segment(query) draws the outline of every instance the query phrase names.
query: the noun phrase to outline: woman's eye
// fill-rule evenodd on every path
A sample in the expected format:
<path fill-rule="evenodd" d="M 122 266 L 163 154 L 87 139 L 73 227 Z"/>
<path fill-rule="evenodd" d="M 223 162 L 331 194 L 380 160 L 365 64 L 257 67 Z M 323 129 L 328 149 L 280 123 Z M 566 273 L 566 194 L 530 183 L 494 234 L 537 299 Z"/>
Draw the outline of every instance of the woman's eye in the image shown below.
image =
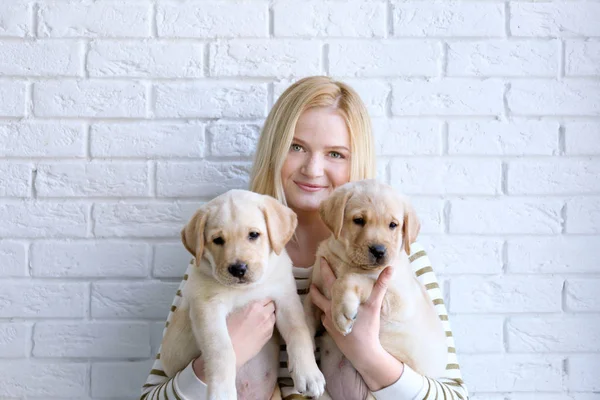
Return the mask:
<path fill-rule="evenodd" d="M 360 226 L 364 226 L 366 223 L 364 219 L 362 218 L 355 218 L 354 217 L 353 222 L 356 224 Z"/>
<path fill-rule="evenodd" d="M 389 226 L 391 230 L 392 228 L 392 230 L 394 229 L 398 226 L 397 225 L 395 222 L 391 222 Z"/>
<path fill-rule="evenodd" d="M 329 153 L 332 158 L 341 159 L 345 157 L 341 154 L 341 153 L 333 151 Z"/>
<path fill-rule="evenodd" d="M 300 145 L 296 144 L 292 144 L 291 147 L 290 147 L 292 151 L 297 152 L 302 151 L 302 147 Z"/>
<path fill-rule="evenodd" d="M 256 240 L 260 235 L 260 233 L 259 232 L 255 232 L 253 231 L 249 233 L 249 239 L 252 240 Z"/>
<path fill-rule="evenodd" d="M 223 238 L 222 237 L 218 237 L 213 239 L 213 243 L 217 245 L 223 245 L 225 242 Z"/>

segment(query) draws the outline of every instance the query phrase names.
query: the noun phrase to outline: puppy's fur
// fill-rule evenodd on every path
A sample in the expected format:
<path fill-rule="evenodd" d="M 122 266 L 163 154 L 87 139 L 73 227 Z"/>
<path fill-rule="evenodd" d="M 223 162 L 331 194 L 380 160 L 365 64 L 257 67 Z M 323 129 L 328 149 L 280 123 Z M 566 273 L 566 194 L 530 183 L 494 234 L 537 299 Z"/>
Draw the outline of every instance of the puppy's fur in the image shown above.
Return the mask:
<path fill-rule="evenodd" d="M 416 277 L 409 263 L 410 245 L 415 240 L 420 228 L 416 213 L 407 200 L 395 194 L 392 188 L 373 180 L 366 180 L 346 184 L 335 190 L 330 197 L 321 204 L 320 210 L 321 218 L 333 234 L 319 246 L 311 279 L 324 295 L 332 300 L 332 319 L 336 328 L 345 335 L 350 333 L 360 305 L 366 301 L 380 272 L 387 266 L 392 266 L 393 274 L 382 305 L 380 336 L 381 343 L 388 352 L 420 373 L 432 377 L 439 377 L 444 373 L 447 361 L 447 349 L 444 329 L 426 290 Z M 327 377 L 338 372 L 342 354 L 328 335 L 324 336 L 321 348 L 321 368 Z M 310 330 L 313 334 L 320 323 L 321 312 L 307 296 L 304 304 Z M 330 291 L 324 290 L 320 267 L 321 256 L 328 261 L 337 278 Z"/>
<path fill-rule="evenodd" d="M 200 355 L 204 358 L 206 382 L 210 399 L 234 399 L 238 397 L 249 399 L 269 399 L 275 388 L 279 363 L 279 347 L 275 335 L 259 354 L 241 368 L 237 377 L 235 353 L 227 330 L 226 317 L 230 312 L 252 301 L 268 297 L 274 300 L 276 312 L 276 327 L 286 343 L 289 358 L 288 365 L 297 390 L 311 396 L 319 397 L 323 392 L 325 381 L 316 363 L 313 352 L 314 344 L 305 321 L 301 302 L 296 290 L 291 261 L 284 247 L 295 231 L 298 218 L 291 210 L 272 198 L 247 191 L 232 190 L 212 200 L 199 209 L 182 231 L 182 243 L 196 258 L 183 291 L 181 305 L 175 310 L 162 342 L 161 358 L 165 373 L 170 377 Z"/>

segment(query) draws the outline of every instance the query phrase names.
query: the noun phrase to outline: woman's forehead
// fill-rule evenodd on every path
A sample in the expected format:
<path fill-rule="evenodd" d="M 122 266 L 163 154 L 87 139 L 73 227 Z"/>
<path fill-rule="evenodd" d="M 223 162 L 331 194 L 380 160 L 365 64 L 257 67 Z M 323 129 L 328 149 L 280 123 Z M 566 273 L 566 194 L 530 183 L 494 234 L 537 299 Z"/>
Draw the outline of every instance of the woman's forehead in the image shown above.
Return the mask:
<path fill-rule="evenodd" d="M 295 140 L 300 140 L 306 143 L 316 143 L 327 146 L 344 146 L 349 147 L 350 137 L 344 118 L 334 109 L 328 108 L 312 108 L 304 112 L 300 117 L 297 123 L 294 136 Z"/>

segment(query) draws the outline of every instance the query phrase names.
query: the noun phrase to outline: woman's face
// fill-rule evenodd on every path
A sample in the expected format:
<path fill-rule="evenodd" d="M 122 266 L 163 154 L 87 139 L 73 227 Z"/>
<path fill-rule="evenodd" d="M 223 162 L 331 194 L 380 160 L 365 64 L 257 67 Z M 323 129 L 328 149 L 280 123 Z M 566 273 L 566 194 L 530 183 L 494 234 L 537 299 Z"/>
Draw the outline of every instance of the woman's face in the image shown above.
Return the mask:
<path fill-rule="evenodd" d="M 283 188 L 288 206 L 297 212 L 317 211 L 321 202 L 328 197 L 335 188 L 348 182 L 350 178 L 350 136 L 345 122 L 342 116 L 333 108 L 316 107 L 307 110 L 301 115 L 297 123 L 293 140 L 281 172 Z"/>

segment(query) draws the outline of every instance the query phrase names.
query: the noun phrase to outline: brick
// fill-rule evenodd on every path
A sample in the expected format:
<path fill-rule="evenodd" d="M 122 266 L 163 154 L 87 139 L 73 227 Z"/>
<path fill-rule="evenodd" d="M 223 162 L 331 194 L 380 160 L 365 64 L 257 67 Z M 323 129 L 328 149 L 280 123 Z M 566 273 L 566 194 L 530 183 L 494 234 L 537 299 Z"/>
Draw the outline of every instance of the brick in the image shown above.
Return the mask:
<path fill-rule="evenodd" d="M 396 159 L 391 162 L 391 184 L 402 192 L 410 195 L 435 194 L 499 194 L 501 189 L 502 166 L 500 161 L 494 160 L 450 159 L 433 159 L 429 158 L 417 159 Z"/>
<path fill-rule="evenodd" d="M 210 60 L 209 67 L 211 76 L 220 77 L 228 76 L 233 77 L 243 76 L 260 77 L 279 77 L 320 75 L 321 43 L 310 41 L 270 40 L 233 40 L 231 41 L 219 41 L 210 45 Z"/>
<path fill-rule="evenodd" d="M 15 204 L 6 203 L 0 205 L 0 220 L 3 221 L 0 225 L 0 237 L 9 236 L 14 238 L 21 237 L 50 237 L 54 236 L 67 237 L 81 237 L 86 235 L 87 227 L 87 212 L 88 206 L 83 204 L 61 203 L 31 202 Z"/>
<path fill-rule="evenodd" d="M 171 123 L 167 122 L 137 123 L 106 123 L 92 124 L 90 132 L 90 152 L 93 157 L 117 158 L 122 157 L 151 158 L 188 157 L 199 158 L 203 156 L 205 144 L 204 133 L 204 125 L 196 121 Z"/>
<path fill-rule="evenodd" d="M 543 393 L 544 400 L 600 400 L 600 394 L 588 393 Z M 539 399 L 540 393 L 519 394 L 515 393 L 511 395 L 510 400 L 535 400 Z"/>
<path fill-rule="evenodd" d="M 146 361 L 120 362 L 102 363 L 97 362 L 92 364 L 91 382 L 91 393 L 94 398 L 113 398 L 119 396 L 124 396 L 127 398 L 137 398 L 140 394 L 140 382 L 145 382 L 154 360 L 148 360 Z"/>
<path fill-rule="evenodd" d="M 117 318 L 166 320 L 174 296 L 178 287 L 179 282 L 169 283 L 154 281 L 142 281 L 140 282 L 93 282 L 92 287 L 92 295 L 91 308 L 92 318 L 106 318 L 113 319 Z"/>
<path fill-rule="evenodd" d="M 561 215 L 562 202 L 554 199 L 545 200 L 497 198 L 499 199 L 480 199 L 453 200 L 451 204 L 449 229 L 451 233 L 482 234 L 556 234 L 561 232 L 563 219 Z"/>
<path fill-rule="evenodd" d="M 0 117 L 21 117 L 25 116 L 25 85 L 23 82 L 17 81 L 0 80 L 0 93 L 3 93 L 0 97 Z"/>
<path fill-rule="evenodd" d="M 566 41 L 565 48 L 565 74 L 568 76 L 596 76 L 600 75 L 600 41 Z"/>
<path fill-rule="evenodd" d="M 81 53 L 79 43 L 72 41 L 53 41 L 39 40 L 41 41 L 9 42 L 0 42 L 0 74 L 16 76 L 79 76 L 83 57 Z"/>
<path fill-rule="evenodd" d="M 26 360 L 6 360 L 0 362 L 0 374 L 3 384 L 0 388 L 0 396 L 28 397 L 37 396 L 42 398 L 61 397 L 83 398 L 87 393 L 89 371 L 87 363 L 57 362 Z"/>
<path fill-rule="evenodd" d="M 415 209 L 421 224 L 420 232 L 426 234 L 443 233 L 445 221 L 444 218 L 444 202 L 440 200 L 436 200 L 429 198 L 420 198 L 416 196 L 410 198 Z"/>
<path fill-rule="evenodd" d="M 402 36 L 419 37 L 425 36 L 456 37 L 464 36 L 471 37 L 475 36 L 488 37 L 504 37 L 504 9 L 503 4 L 488 2 L 468 2 L 434 3 L 414 1 L 393 0 L 392 4 L 393 10 L 393 34 L 398 37 Z"/>
<path fill-rule="evenodd" d="M 155 89 L 155 113 L 156 117 L 175 118 L 188 117 L 211 118 L 256 118 L 265 116 L 267 96 L 266 86 L 259 84 L 209 82 L 211 83 L 184 83 L 156 84 Z"/>
<path fill-rule="evenodd" d="M 157 168 L 157 195 L 161 197 L 212 197 L 217 196 L 231 189 L 242 189 L 248 187 L 250 168 L 250 164 L 246 163 L 234 163 L 226 162 L 220 163 L 203 161 L 195 163 L 183 163 L 176 162 L 158 163 Z M 193 181 L 193 185 L 189 183 Z"/>
<path fill-rule="evenodd" d="M 24 163 L 10 162 L 12 163 L 0 162 L 0 197 L 29 197 L 31 184 L 32 165 Z"/>
<path fill-rule="evenodd" d="M 447 72 L 448 76 L 496 76 L 500 77 L 541 76 L 554 77 L 558 74 L 559 46 L 558 41 L 524 41 L 510 42 L 503 40 L 492 40 L 490 41 L 466 42 L 456 42 L 448 44 L 448 61 Z"/>
<path fill-rule="evenodd" d="M 31 335 L 30 327 L 24 323 L 0 323 L 0 360 L 3 358 L 23 358 L 29 356 L 29 346 Z"/>
<path fill-rule="evenodd" d="M 600 348 L 600 332 L 597 327 L 600 322 L 600 318 L 596 316 L 554 316 L 542 318 L 520 317 L 509 318 L 507 325 L 508 352 L 529 353 L 551 353 L 574 352 L 597 352 Z"/>
<path fill-rule="evenodd" d="M 388 171 L 389 161 L 386 159 L 382 159 L 381 157 L 376 160 L 376 179 L 378 179 L 384 183 L 389 184 L 389 175 L 387 169 Z"/>
<path fill-rule="evenodd" d="M 30 266 L 32 275 L 38 277 L 97 277 L 101 278 L 114 277 L 147 277 L 147 266 L 150 250 L 147 244 L 97 241 L 89 242 L 72 242 L 44 241 L 32 243 Z"/>
<path fill-rule="evenodd" d="M 557 81 L 537 80 L 513 81 L 507 95 L 508 105 L 512 113 L 516 115 L 556 115 L 596 116 L 600 115 L 600 82 L 594 82 L 569 80 Z"/>
<path fill-rule="evenodd" d="M 507 185 L 507 190 L 511 194 L 560 195 L 590 193 L 597 193 L 600 188 L 600 160 L 562 159 L 547 161 L 516 160 L 508 162 Z"/>
<path fill-rule="evenodd" d="M 451 320 L 453 336 L 456 343 L 456 349 L 460 354 L 502 353 L 504 351 L 503 336 L 503 317 L 495 316 L 473 316 L 461 315 L 459 316 L 452 316 Z"/>
<path fill-rule="evenodd" d="M 436 155 L 441 154 L 442 146 L 441 123 L 433 120 L 401 119 L 388 119 L 378 118 L 372 120 L 373 131 L 374 135 L 377 155 L 382 156 L 411 155 Z"/>
<path fill-rule="evenodd" d="M 152 269 L 152 276 L 160 278 L 182 278 L 193 256 L 186 250 L 181 242 L 175 243 L 162 243 L 154 246 L 154 261 Z"/>
<path fill-rule="evenodd" d="M 30 19 L 30 13 L 28 4 L 24 2 L 11 4 L 8 2 L 0 4 L 0 37 L 25 37 L 31 35 Z"/>
<path fill-rule="evenodd" d="M 233 123 L 219 123 L 213 124 L 207 127 L 207 135 L 210 146 L 210 155 L 220 157 L 237 157 L 235 156 L 249 157 L 254 156 L 258 140 L 262 127 L 260 124 L 251 124 L 245 123 L 241 124 Z"/>
<path fill-rule="evenodd" d="M 370 116 L 373 117 L 382 117 L 386 115 L 388 106 L 388 99 L 391 89 L 388 83 L 382 80 L 372 79 L 360 79 L 344 78 L 343 82 L 349 85 L 359 96 L 366 107 Z M 277 98 L 284 88 L 280 92 L 278 92 L 279 87 L 275 84 L 275 91 L 277 94 Z"/>
<path fill-rule="evenodd" d="M 11 241 L 6 241 L 0 240 L 0 277 L 22 277 L 27 276 L 27 268 L 26 264 L 27 250 L 24 243 L 22 243 Z"/>
<path fill-rule="evenodd" d="M 452 313 L 512 313 L 535 312 L 561 312 L 561 295 L 563 283 L 563 278 L 533 276 L 527 279 L 522 276 L 502 276 L 500 277 L 458 277 L 453 279 L 450 288 L 450 308 Z"/>
<path fill-rule="evenodd" d="M 84 37 L 88 38 L 103 37 L 150 37 L 150 4 L 136 3 L 131 4 L 115 2 L 102 2 L 100 3 L 86 3 L 82 4 L 72 3 L 58 3 L 40 4 L 38 11 L 38 37 Z"/>
<path fill-rule="evenodd" d="M 81 157 L 85 156 L 84 136 L 83 124 L 60 122 L 20 122 L 0 123 L 0 157 Z"/>
<path fill-rule="evenodd" d="M 597 22 L 597 17 L 600 13 L 600 3 L 584 2 L 575 7 L 570 3 L 541 3 L 515 2 L 510 4 L 510 31 L 512 36 L 564 37 L 583 36 L 600 36 L 600 26 Z"/>
<path fill-rule="evenodd" d="M 567 200 L 566 211 L 566 232 L 569 233 L 592 234 L 600 234 L 600 198 L 592 197 L 584 198 L 580 197 Z"/>
<path fill-rule="evenodd" d="M 546 238 L 516 238 L 508 240 L 507 249 L 508 262 L 507 268 L 510 273 L 592 273 L 598 270 L 600 262 L 590 255 L 589 249 L 600 248 L 600 236 L 581 237 L 565 236 Z"/>
<path fill-rule="evenodd" d="M 484 238 L 465 236 L 443 236 L 439 237 L 435 237 L 424 246 L 428 253 L 435 269 L 436 273 L 445 275 L 472 274 L 498 274 L 502 272 L 503 261 L 502 256 L 503 241 L 499 239 Z"/>
<path fill-rule="evenodd" d="M 427 82 L 423 81 L 399 82 L 392 85 L 392 104 L 391 108 L 393 115 L 437 116 L 442 115 L 500 115 L 503 111 L 503 96 L 504 86 L 500 81 L 494 80 L 479 81 L 459 79 L 448 79 L 443 81 Z"/>
<path fill-rule="evenodd" d="M 598 289 L 600 282 L 600 280 L 593 277 L 588 277 L 581 279 L 568 279 L 566 284 L 565 295 L 566 307 L 569 311 L 582 312 L 595 312 L 600 311 L 600 304 L 597 299 Z M 594 272 L 598 270 L 597 263 Z"/>
<path fill-rule="evenodd" d="M 165 321 L 158 321 L 156 322 L 150 322 L 150 332 L 151 354 L 158 354 L 160 346 L 162 342 L 163 335 L 165 328 Z"/>
<path fill-rule="evenodd" d="M 268 2 L 261 0 L 249 2 L 227 1 L 208 1 L 179 4 L 158 4 L 156 18 L 159 37 L 194 38 L 214 38 L 221 37 L 225 38 L 246 37 L 268 37 Z"/>
<path fill-rule="evenodd" d="M 489 121 L 448 121 L 448 153 L 454 155 L 558 155 L 559 133 L 559 123 L 552 121 L 513 121 L 509 122 Z"/>
<path fill-rule="evenodd" d="M 600 390 L 600 383 L 597 377 L 597 372 L 600 367 L 600 355 L 595 354 L 593 355 L 573 355 L 568 358 L 568 377 L 567 382 L 569 390 L 574 391 L 596 391 Z"/>
<path fill-rule="evenodd" d="M 569 155 L 600 155 L 600 123 L 593 121 L 574 121 L 565 123 L 565 152 Z"/>
<path fill-rule="evenodd" d="M 33 281 L 27 282 L 11 281 L 0 281 L 0 318 L 80 318 L 84 316 L 86 308 L 85 295 L 86 288 L 84 283 L 61 283 Z"/>
<path fill-rule="evenodd" d="M 441 58 L 441 46 L 435 42 L 428 42 L 386 41 L 382 42 L 364 41 L 334 41 L 329 44 L 329 70 L 332 75 L 346 77 L 378 77 L 401 76 L 438 76 L 438 62 Z"/>
<path fill-rule="evenodd" d="M 54 164 L 39 164 L 35 185 L 38 197 L 83 197 L 106 196 L 148 196 L 148 167 L 146 163 L 138 163 L 130 162 L 126 163 L 98 162 L 76 163 L 65 162 Z"/>
<path fill-rule="evenodd" d="M 35 325 L 33 337 L 34 344 L 33 357 L 74 358 L 141 358 L 150 356 L 150 337 L 147 323 L 136 322 L 86 322 L 68 323 L 42 322 Z"/>

